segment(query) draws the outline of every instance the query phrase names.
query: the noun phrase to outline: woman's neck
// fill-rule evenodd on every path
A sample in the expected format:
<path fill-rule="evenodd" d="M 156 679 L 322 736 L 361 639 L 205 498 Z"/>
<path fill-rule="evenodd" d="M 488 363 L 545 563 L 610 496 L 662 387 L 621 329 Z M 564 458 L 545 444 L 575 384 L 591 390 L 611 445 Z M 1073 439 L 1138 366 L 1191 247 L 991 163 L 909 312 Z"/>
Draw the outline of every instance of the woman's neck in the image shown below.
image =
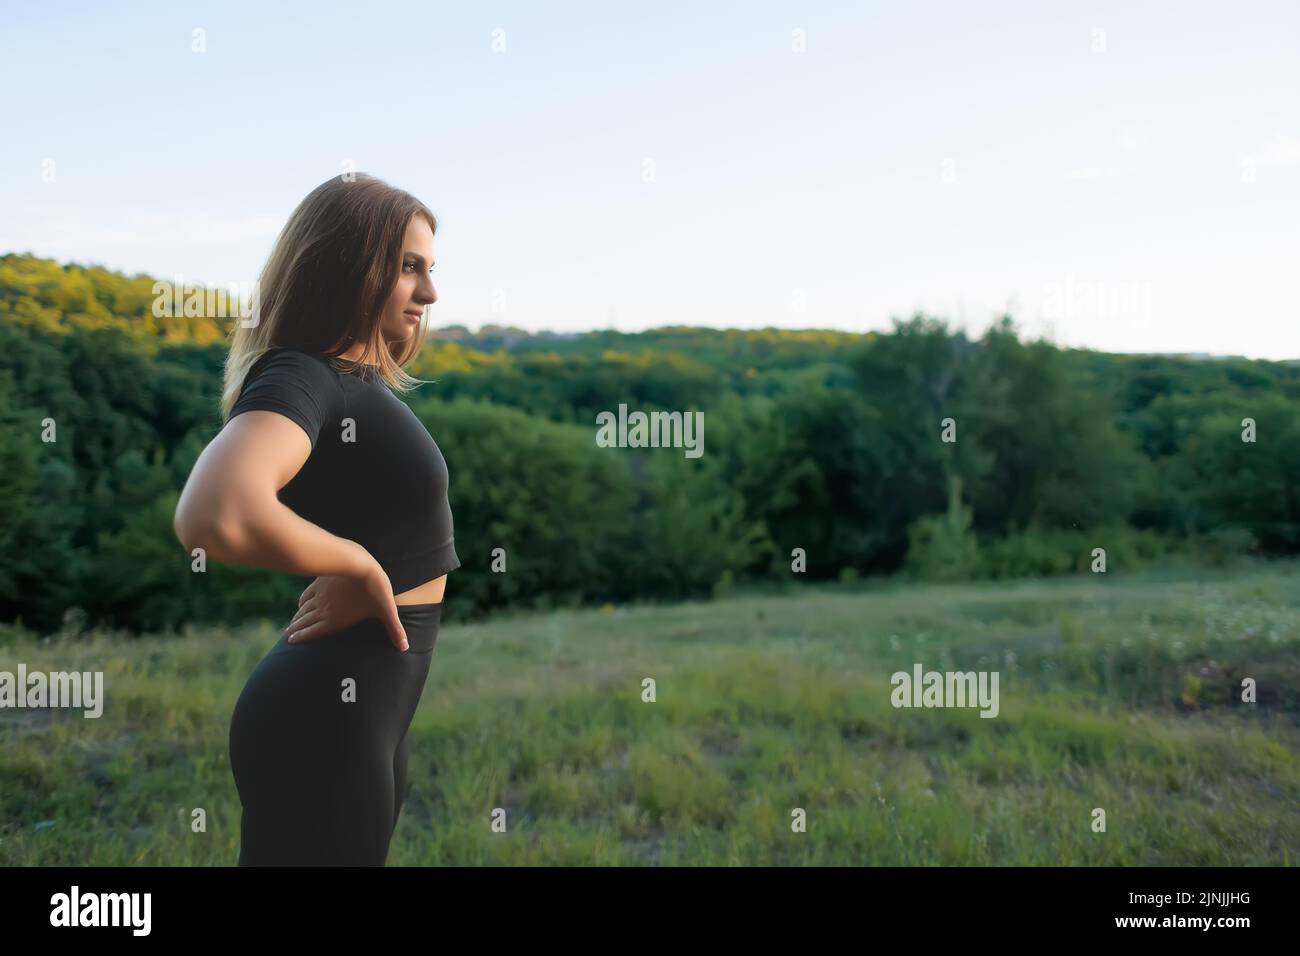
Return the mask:
<path fill-rule="evenodd" d="M 374 361 L 368 362 L 361 362 L 360 360 L 363 356 L 365 351 L 363 343 L 357 343 L 336 357 L 352 364 L 363 365 L 373 368 L 378 367 L 378 362 Z"/>

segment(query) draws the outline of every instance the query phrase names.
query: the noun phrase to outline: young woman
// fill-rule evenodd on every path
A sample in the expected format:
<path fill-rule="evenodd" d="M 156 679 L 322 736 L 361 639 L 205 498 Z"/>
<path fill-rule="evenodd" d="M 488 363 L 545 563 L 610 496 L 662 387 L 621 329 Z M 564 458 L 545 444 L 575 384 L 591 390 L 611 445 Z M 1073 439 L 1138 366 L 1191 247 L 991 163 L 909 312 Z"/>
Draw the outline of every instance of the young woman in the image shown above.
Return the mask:
<path fill-rule="evenodd" d="M 394 393 L 417 382 L 401 369 L 424 344 L 424 310 L 438 299 L 431 280 L 435 216 L 417 199 L 370 176 L 328 180 L 306 197 L 285 224 L 259 280 L 259 304 L 250 327 L 238 324 L 226 363 L 222 429 L 200 455 L 179 499 L 174 528 L 185 549 L 203 548 L 207 557 L 313 577 L 289 626 L 253 671 L 232 713 L 229 737 L 231 767 L 242 805 L 240 865 L 384 865 L 406 786 L 407 731 L 426 681 L 440 620 L 447 573 L 457 568 L 446 462 L 427 429 Z"/>

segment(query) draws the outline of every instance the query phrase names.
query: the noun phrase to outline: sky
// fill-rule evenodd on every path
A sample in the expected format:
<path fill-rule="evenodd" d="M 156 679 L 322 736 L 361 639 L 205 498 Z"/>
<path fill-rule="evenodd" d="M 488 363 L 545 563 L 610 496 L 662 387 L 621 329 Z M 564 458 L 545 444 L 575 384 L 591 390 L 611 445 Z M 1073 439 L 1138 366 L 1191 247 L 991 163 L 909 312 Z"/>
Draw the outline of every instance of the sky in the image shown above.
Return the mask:
<path fill-rule="evenodd" d="M 176 280 L 246 286 L 256 279 L 282 223 L 314 186 L 351 168 L 373 174 L 420 197 L 437 215 L 434 325 L 504 323 L 533 331 L 638 330 L 666 325 L 882 330 L 920 310 L 976 335 L 1005 312 L 1031 337 L 1113 352 L 1201 352 L 1283 360 L 1300 356 L 1300 3 L 834 2 L 444 2 L 389 6 L 235 2 L 5 5 L 0 15 L 0 70 L 9 93 L 0 156 L 0 249 Z"/>

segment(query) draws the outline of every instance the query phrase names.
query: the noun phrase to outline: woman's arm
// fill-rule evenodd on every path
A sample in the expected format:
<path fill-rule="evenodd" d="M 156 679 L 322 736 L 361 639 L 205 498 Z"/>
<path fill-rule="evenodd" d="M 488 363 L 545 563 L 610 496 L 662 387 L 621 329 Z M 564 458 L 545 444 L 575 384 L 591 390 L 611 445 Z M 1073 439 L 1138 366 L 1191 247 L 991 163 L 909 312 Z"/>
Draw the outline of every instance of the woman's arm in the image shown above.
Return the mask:
<path fill-rule="evenodd" d="M 378 560 L 359 543 L 335 535 L 302 518 L 279 501 L 277 494 L 303 467 L 324 427 L 340 418 L 343 394 L 336 375 L 317 358 L 293 349 L 277 349 L 256 365 L 260 373 L 246 382 L 224 426 L 200 455 L 179 498 L 173 523 L 176 536 L 189 552 L 200 546 L 211 559 L 319 578 L 341 576 L 357 579 L 395 646 L 404 651 L 409 647 L 389 579 Z"/>
<path fill-rule="evenodd" d="M 209 559 L 310 576 L 341 575 L 364 578 L 377 562 L 360 544 L 330 533 L 294 513 L 277 498 L 277 492 L 299 472 L 313 449 L 308 435 L 288 417 L 269 411 L 253 410 L 232 418 L 198 457 L 179 499 L 174 519 L 175 533 L 188 552 L 201 546 Z"/>

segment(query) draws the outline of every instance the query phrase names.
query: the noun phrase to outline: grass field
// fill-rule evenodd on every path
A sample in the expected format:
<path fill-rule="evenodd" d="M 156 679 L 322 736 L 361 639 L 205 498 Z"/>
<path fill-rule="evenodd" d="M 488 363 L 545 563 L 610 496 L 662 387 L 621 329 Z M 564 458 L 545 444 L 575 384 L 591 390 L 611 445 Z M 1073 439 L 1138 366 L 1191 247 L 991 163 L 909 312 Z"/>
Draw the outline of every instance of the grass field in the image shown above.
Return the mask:
<path fill-rule="evenodd" d="M 1231 571 L 1091 575 L 1040 582 L 938 586 L 892 582 L 664 606 L 547 613 L 467 626 L 456 623 L 453 579 L 428 686 L 410 733 L 410 787 L 388 864 L 1201 865 L 1297 864 L 1300 831 L 1300 564 L 1288 562 Z M 4 630 L 0 670 L 103 670 L 106 699 L 102 718 L 85 720 L 77 710 L 0 709 L 0 864 L 233 865 L 238 853 L 239 805 L 226 754 L 229 716 L 246 677 L 277 635 L 269 624 L 236 632 L 197 629 L 182 637 L 35 640 Z M 928 670 L 994 670 L 1000 673 L 1000 713 L 986 720 L 974 709 L 893 708 L 889 675 L 920 662 Z M 1257 681 L 1257 703 L 1241 702 L 1242 677 Z M 191 831 L 193 808 L 206 811 L 206 832 Z M 493 808 L 504 808 L 506 833 L 492 831 Z M 1106 810 L 1106 832 L 1093 830 L 1093 808 Z M 806 812 L 806 832 L 791 831 L 795 808 Z M 642 701 L 645 677 L 655 680 L 655 702 Z"/>

